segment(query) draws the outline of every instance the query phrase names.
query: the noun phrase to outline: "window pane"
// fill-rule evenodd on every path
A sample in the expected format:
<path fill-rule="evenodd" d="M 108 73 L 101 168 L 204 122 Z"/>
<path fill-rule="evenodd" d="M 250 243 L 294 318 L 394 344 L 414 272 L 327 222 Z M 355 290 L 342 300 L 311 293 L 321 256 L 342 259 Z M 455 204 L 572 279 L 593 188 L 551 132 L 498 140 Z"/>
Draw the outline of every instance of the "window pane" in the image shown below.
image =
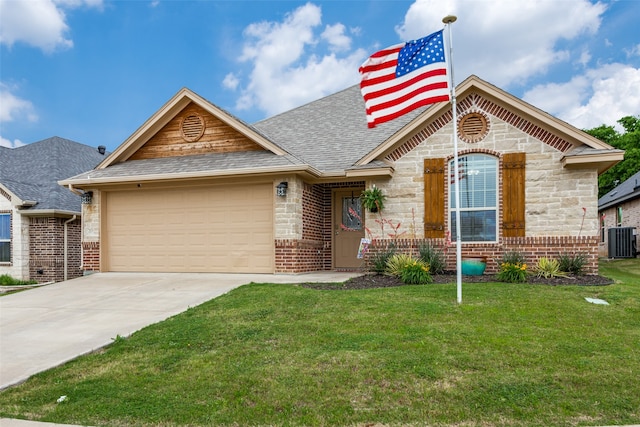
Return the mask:
<path fill-rule="evenodd" d="M 498 162 L 495 157 L 482 154 L 470 154 L 459 158 L 459 175 L 461 237 L 462 241 L 497 241 L 496 227 L 498 192 L 497 194 Z M 452 160 L 449 164 L 451 180 L 449 185 L 450 227 L 452 231 L 452 237 L 456 235 L 455 213 L 456 205 L 454 162 Z"/>
<path fill-rule="evenodd" d="M 342 217 L 342 224 L 348 228 L 354 230 L 361 230 L 362 228 L 361 218 L 362 218 L 361 202 L 359 197 L 344 197 L 342 205 L 343 206 Z"/>
<path fill-rule="evenodd" d="M 8 214 L 0 214 L 0 240 L 9 240 L 10 238 L 10 215 Z"/>
<path fill-rule="evenodd" d="M 9 262 L 11 261 L 10 254 L 10 242 L 0 242 L 0 262 Z"/>
<path fill-rule="evenodd" d="M 466 242 L 477 241 L 497 241 L 496 230 L 496 210 L 489 211 L 460 211 L 461 231 L 461 239 Z M 451 222 L 452 236 L 456 237 L 456 212 L 451 210 Z"/>

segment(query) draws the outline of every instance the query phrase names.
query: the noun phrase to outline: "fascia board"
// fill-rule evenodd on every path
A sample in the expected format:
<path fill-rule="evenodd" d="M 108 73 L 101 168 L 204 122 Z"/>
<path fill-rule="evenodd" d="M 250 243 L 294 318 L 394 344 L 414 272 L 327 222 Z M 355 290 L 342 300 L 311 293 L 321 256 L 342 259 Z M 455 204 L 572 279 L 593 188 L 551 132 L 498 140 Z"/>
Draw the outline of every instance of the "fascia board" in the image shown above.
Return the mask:
<path fill-rule="evenodd" d="M 378 168 L 369 168 L 365 169 L 347 170 L 344 175 L 348 178 L 363 177 L 363 178 L 374 177 L 392 177 L 393 175 L 394 169 L 390 167 L 382 167 Z"/>
<path fill-rule="evenodd" d="M 1 189 L 8 194 L 11 198 L 11 205 L 15 207 L 22 206 L 32 206 L 37 204 L 37 201 L 24 200 L 22 199 L 12 191 L 6 187 L 6 186 L 1 183 L 0 184 L 0 189 Z"/>
<path fill-rule="evenodd" d="M 561 161 L 563 167 L 576 167 L 592 165 L 598 165 L 598 174 L 601 174 L 624 159 L 624 152 L 617 150 L 609 153 L 586 154 L 573 156 L 564 156 Z"/>
<path fill-rule="evenodd" d="M 294 165 L 285 167 L 251 168 L 236 169 L 229 171 L 209 171 L 187 172 L 171 174 L 133 175 L 118 177 L 92 178 L 80 179 L 70 179 L 59 181 L 58 184 L 64 186 L 72 186 L 76 188 L 92 187 L 102 185 L 127 183 L 136 182 L 161 181 L 182 180 L 206 178 L 216 178 L 246 176 L 283 174 L 290 173 L 307 173 L 313 176 L 320 176 L 321 174 L 318 170 L 308 165 Z"/>
<path fill-rule="evenodd" d="M 51 209 L 43 209 L 41 210 L 17 210 L 17 212 L 23 216 L 32 217 L 66 217 L 81 216 L 81 212 Z"/>

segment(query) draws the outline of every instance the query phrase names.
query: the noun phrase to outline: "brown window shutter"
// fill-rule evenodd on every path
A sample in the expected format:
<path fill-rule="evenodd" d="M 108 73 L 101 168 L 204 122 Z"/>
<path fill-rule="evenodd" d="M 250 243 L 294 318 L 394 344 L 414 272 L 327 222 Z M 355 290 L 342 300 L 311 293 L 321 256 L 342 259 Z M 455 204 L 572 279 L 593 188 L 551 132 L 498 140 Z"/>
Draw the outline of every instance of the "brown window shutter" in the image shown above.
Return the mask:
<path fill-rule="evenodd" d="M 443 238 L 445 234 L 444 226 L 445 211 L 444 200 L 445 190 L 444 186 L 445 182 L 445 158 L 439 158 L 437 159 L 424 159 L 424 205 L 425 211 L 424 222 L 425 238 Z"/>
<path fill-rule="evenodd" d="M 503 164 L 502 168 L 503 180 L 503 237 L 525 237 L 525 169 L 526 157 L 525 153 L 509 153 L 503 155 Z"/>

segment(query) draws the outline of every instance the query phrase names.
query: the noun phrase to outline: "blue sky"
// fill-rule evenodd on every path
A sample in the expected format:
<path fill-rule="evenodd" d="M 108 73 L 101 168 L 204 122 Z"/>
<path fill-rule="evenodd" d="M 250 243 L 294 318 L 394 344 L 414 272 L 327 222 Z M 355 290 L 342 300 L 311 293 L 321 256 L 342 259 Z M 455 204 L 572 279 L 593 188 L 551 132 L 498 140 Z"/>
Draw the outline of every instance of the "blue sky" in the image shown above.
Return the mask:
<path fill-rule="evenodd" d="M 57 135 L 90 145 L 106 145 L 110 151 L 117 147 L 178 91 L 185 86 L 249 124 L 359 83 L 358 66 L 374 51 L 399 42 L 422 37 L 443 27 L 442 18 L 451 13 L 459 18 L 453 26 L 454 74 L 457 83 L 472 73 L 581 129 L 613 124 L 623 116 L 640 114 L 640 2 L 633 0 L 602 1 L 578 0 L 444 0 L 386 1 L 374 0 L 294 1 L 226 1 L 0 0 L 0 146 L 15 147 Z"/>

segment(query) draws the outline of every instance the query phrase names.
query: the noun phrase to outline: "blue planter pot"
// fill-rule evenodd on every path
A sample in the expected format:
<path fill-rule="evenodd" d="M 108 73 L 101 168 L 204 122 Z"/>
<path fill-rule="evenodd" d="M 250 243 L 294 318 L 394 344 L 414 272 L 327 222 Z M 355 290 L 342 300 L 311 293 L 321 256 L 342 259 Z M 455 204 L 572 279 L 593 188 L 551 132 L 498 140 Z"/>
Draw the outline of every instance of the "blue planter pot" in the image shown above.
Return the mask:
<path fill-rule="evenodd" d="M 476 258 L 466 258 L 462 259 L 461 264 L 461 271 L 463 275 L 481 275 L 484 273 L 486 266 L 486 259 L 482 257 Z"/>

